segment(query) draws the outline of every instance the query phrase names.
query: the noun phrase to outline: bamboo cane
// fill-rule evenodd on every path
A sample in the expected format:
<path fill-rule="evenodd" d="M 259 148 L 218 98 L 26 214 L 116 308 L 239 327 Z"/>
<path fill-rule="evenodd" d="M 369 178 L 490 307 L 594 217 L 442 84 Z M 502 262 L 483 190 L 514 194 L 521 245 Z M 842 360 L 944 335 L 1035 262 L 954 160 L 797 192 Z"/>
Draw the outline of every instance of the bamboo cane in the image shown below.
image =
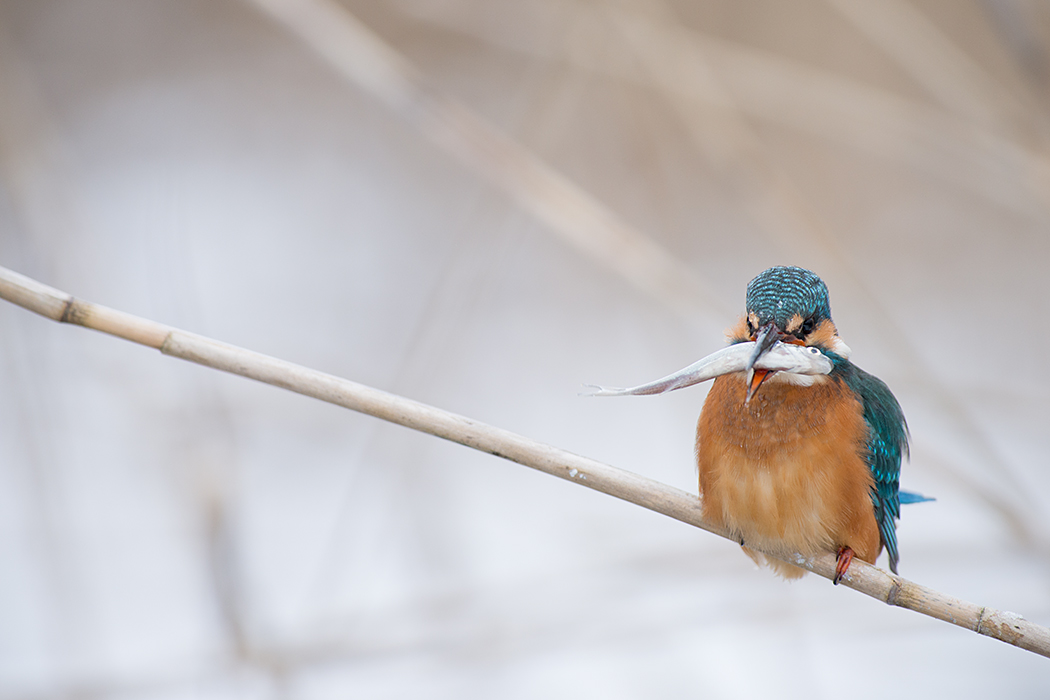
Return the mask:
<path fill-rule="evenodd" d="M 444 410 L 325 373 L 79 299 L 0 266 L 0 297 L 52 320 L 84 326 L 157 349 L 167 355 L 260 381 L 471 447 L 619 498 L 729 539 L 728 533 L 704 521 L 697 496 L 645 477 Z M 1050 630 L 1013 613 L 970 603 L 918 584 L 855 559 L 841 584 L 884 602 L 928 615 L 1050 658 Z M 835 558 L 831 553 L 811 558 L 796 555 L 787 561 L 831 580 L 834 574 Z"/>

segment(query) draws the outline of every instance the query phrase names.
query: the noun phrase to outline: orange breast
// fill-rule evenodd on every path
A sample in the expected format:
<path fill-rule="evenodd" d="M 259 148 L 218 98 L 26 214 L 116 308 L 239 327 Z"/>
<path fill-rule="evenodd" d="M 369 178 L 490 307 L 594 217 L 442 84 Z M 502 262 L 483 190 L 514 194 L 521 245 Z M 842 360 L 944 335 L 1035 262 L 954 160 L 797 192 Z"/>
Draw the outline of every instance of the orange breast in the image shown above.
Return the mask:
<path fill-rule="evenodd" d="M 716 378 L 698 421 L 696 450 L 704 517 L 729 529 L 749 545 L 778 554 L 833 552 L 846 545 L 860 558 L 873 564 L 882 548 L 870 495 L 873 480 L 863 455 L 868 431 L 859 400 L 839 381 L 829 378 L 809 386 L 799 386 L 781 381 L 766 381 L 746 407 L 743 373 Z M 769 564 L 787 577 L 801 575 L 802 570 L 770 560 Z"/>

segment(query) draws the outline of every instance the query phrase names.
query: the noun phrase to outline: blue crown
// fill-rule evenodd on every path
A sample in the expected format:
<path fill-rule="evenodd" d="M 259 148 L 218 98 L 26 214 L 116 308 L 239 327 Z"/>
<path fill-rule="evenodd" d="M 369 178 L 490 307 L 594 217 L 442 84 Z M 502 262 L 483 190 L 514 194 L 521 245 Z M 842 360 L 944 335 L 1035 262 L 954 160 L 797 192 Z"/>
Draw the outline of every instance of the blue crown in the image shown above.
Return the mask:
<path fill-rule="evenodd" d="M 773 321 L 781 329 L 785 328 L 792 317 L 797 314 L 803 319 L 812 318 L 817 321 L 830 318 L 830 306 L 828 290 L 824 282 L 812 271 L 792 266 L 775 266 L 761 273 L 748 284 L 746 295 L 746 307 L 748 314 L 753 313 L 758 317 L 760 326 Z"/>

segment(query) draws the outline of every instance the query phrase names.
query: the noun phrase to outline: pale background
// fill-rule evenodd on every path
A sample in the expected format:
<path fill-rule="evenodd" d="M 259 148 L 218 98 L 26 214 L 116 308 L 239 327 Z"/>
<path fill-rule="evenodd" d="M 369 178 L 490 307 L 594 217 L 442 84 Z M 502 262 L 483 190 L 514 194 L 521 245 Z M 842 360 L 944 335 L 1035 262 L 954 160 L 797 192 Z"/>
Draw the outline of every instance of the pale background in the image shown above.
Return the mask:
<path fill-rule="evenodd" d="M 695 492 L 691 436 L 705 388 L 655 398 L 581 399 L 581 383 L 628 385 L 653 380 L 716 349 L 742 309 L 745 283 L 771 263 L 808 265 L 830 284 L 834 316 L 859 365 L 887 380 L 907 412 L 914 443 L 903 486 L 937 496 L 937 503 L 907 507 L 899 531 L 902 575 L 950 594 L 1050 624 L 1050 475 L 1047 446 L 1050 325 L 1050 6 L 1037 0 L 762 0 L 546 0 L 269 0 L 0 0 L 0 263 L 81 297 L 422 400 Z M 0 303 L 0 698 L 727 698 L 1046 697 L 1050 660 L 810 578 L 788 584 L 757 568 L 733 544 L 616 500 L 470 450 L 71 326 L 61 326 Z M 354 25 L 389 45 L 393 74 L 347 37 Z M 445 138 L 435 114 L 454 114 L 461 138 Z M 305 30 L 294 12 L 319 8 L 327 13 Z"/>

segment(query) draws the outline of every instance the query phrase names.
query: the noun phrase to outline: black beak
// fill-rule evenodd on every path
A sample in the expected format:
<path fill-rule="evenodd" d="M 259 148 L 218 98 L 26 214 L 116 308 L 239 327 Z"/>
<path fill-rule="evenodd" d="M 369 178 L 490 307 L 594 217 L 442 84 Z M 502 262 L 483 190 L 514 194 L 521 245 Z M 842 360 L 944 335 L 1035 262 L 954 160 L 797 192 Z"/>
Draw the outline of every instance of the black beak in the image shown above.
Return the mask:
<path fill-rule="evenodd" d="M 758 359 L 778 342 L 782 334 L 772 321 L 759 328 L 754 339 L 756 345 L 746 365 L 746 376 L 748 389 L 744 404 L 747 405 L 760 386 L 771 373 L 767 370 L 754 370 L 754 366 Z"/>

